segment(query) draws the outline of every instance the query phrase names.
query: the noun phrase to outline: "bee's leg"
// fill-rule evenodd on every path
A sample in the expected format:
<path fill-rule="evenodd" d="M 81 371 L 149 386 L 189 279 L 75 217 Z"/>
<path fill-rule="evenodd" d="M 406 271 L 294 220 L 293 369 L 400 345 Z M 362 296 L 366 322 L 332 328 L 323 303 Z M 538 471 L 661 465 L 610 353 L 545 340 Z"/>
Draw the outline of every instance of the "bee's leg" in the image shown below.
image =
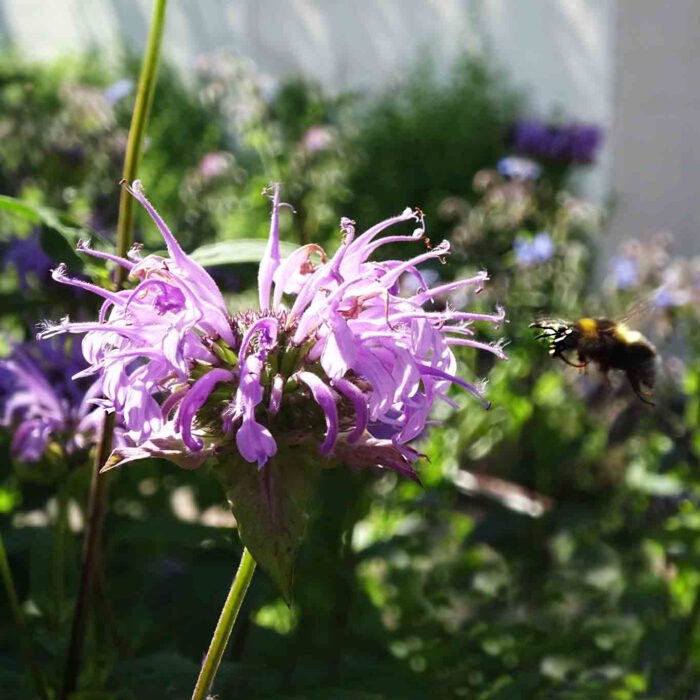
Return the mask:
<path fill-rule="evenodd" d="M 579 363 L 575 363 L 571 361 L 562 354 L 556 355 L 561 358 L 565 363 L 575 368 L 581 369 L 586 367 L 589 363 L 587 361 L 583 361 Z"/>
<path fill-rule="evenodd" d="M 647 393 L 641 390 L 640 378 L 635 374 L 631 372 L 627 372 L 626 374 L 635 395 L 643 402 L 654 407 L 656 404 L 650 399 L 654 396 L 651 392 Z"/>
<path fill-rule="evenodd" d="M 578 367 L 584 370 L 580 373 L 584 373 L 590 361 L 582 351 L 578 351 L 577 355 L 578 357 L 579 363 Z"/>

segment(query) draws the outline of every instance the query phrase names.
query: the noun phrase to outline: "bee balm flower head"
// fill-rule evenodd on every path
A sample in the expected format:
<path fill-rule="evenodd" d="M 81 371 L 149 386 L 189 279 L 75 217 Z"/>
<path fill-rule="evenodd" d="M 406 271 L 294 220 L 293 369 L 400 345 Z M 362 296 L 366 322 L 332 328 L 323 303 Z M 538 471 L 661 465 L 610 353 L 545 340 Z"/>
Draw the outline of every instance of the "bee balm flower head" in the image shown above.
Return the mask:
<path fill-rule="evenodd" d="M 11 450 L 13 457 L 23 462 L 39 462 L 53 451 L 56 457 L 64 457 L 89 447 L 95 442 L 103 412 L 100 407 L 100 381 L 75 383 L 72 377 L 86 366 L 80 354 L 79 344 L 55 342 L 49 343 L 28 343 L 16 346 L 11 355 L 0 361 L 0 426 L 12 429 Z M 122 431 L 118 427 L 116 436 L 119 446 L 124 444 Z"/>
<path fill-rule="evenodd" d="M 439 308 L 434 301 L 458 288 L 471 287 L 477 292 L 487 278 L 485 273 L 429 288 L 419 270 L 420 264 L 449 254 L 446 242 L 404 260 L 372 261 L 375 251 L 390 243 L 416 247 L 424 235 L 422 213 L 409 209 L 358 234 L 353 221 L 341 220 L 341 243 L 332 258 L 316 244 L 307 244 L 281 260 L 278 222 L 281 205 L 278 186 L 271 188 L 272 211 L 270 233 L 258 277 L 259 307 L 236 315 L 229 313 L 224 298 L 208 273 L 183 251 L 136 181 L 128 188 L 153 218 L 167 244 L 168 256 L 142 255 L 136 248 L 124 260 L 80 245 L 81 251 L 108 259 L 126 268 L 135 284 L 133 289 L 114 292 L 68 277 L 63 266 L 53 272 L 55 280 L 99 294 L 104 300 L 98 320 L 89 323 L 64 321 L 41 332 L 43 337 L 65 332 L 84 333 L 83 351 L 92 372 L 101 376 L 106 400 L 121 417 L 136 447 L 115 449 L 108 467 L 150 455 L 163 456 L 185 467 L 196 467 L 212 455 L 236 454 L 263 469 L 283 445 L 310 445 L 322 455 L 351 465 L 388 467 L 415 479 L 413 465 L 419 455 L 409 444 L 425 430 L 432 408 L 437 401 L 452 403 L 447 392 L 454 383 L 487 404 L 474 384 L 458 376 L 454 346 L 472 346 L 504 357 L 500 344 L 487 344 L 474 339 L 473 321 L 502 322 L 502 309 L 487 315 Z M 385 233 L 392 227 L 408 220 L 418 224 L 413 234 Z M 418 282 L 410 296 L 399 295 L 401 278 L 412 275 Z"/>

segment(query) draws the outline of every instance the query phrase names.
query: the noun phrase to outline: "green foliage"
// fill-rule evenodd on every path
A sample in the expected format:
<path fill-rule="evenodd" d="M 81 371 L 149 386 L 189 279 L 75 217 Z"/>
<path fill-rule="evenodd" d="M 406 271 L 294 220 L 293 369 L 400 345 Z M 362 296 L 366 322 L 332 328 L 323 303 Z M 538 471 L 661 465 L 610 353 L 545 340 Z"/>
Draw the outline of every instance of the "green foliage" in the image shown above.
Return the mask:
<path fill-rule="evenodd" d="M 420 446 L 422 488 L 389 474 L 318 469 L 300 458 L 299 473 L 276 479 L 275 502 L 293 509 L 292 527 L 282 538 L 294 550 L 310 513 L 290 595 L 291 559 L 273 556 L 279 528 L 264 517 L 262 473 L 250 464 L 244 478 L 224 477 L 243 538 L 276 581 L 256 574 L 213 693 L 220 698 L 265 698 L 537 700 L 688 700 L 700 684 L 700 476 L 700 329 L 694 302 L 655 310 L 639 327 L 653 334 L 663 360 L 654 409 L 642 405 L 614 373 L 607 387 L 592 369 L 583 374 L 552 361 L 527 326 L 539 315 L 615 314 L 648 294 L 674 265 L 658 249 L 639 248 L 639 261 L 657 260 L 631 289 L 592 283 L 594 245 L 601 215 L 563 189 L 571 172 L 545 173 L 539 182 L 508 181 L 490 169 L 506 151 L 504 137 L 520 103 L 503 79 L 474 58 L 467 60 L 443 81 L 426 65 L 380 96 L 332 96 L 300 79 L 269 93 L 255 71 L 235 58 L 203 64 L 188 86 L 166 69 L 159 84 L 141 174 L 145 189 L 187 248 L 237 290 L 231 308 L 254 303 L 255 266 L 225 266 L 258 260 L 269 223 L 269 202 L 259 191 L 276 178 L 298 213 L 283 215 L 283 235 L 288 241 L 337 244 L 339 215 L 351 215 L 361 228 L 413 204 L 424 208 L 432 237 L 449 236 L 454 256 L 433 271 L 447 280 L 486 266 L 492 279 L 470 306 L 490 311 L 497 302 L 507 306 L 507 363 L 467 351 L 460 359 L 470 372 L 489 377 L 490 412 L 455 393 L 462 408 L 435 416 L 444 422 Z M 186 472 L 153 460 L 109 473 L 109 510 L 79 699 L 130 700 L 188 697 L 242 550 L 221 487 L 210 471 Z M 93 228 L 109 239 L 115 225 L 121 160 L 134 95 L 106 104 L 103 88 L 134 69 L 111 73 L 93 59 L 39 67 L 12 58 L 0 68 L 0 128 L 14 137 L 0 139 L 0 180 L 3 244 L 43 228 L 42 244 L 56 263 L 68 253 L 53 246 Z M 59 686 L 76 592 L 89 467 L 75 463 L 53 470 L 12 463 L 6 434 L 0 437 L 0 524 L 40 665 L 53 689 Z M 4 336 L 30 337 L 39 318 L 95 313 L 32 277 L 24 288 L 16 270 L 0 281 Z M 10 697 L 33 697 L 8 614 L 0 619 L 0 685 Z M 525 265 L 514 247 L 543 231 L 549 233 L 555 249 L 548 260 Z M 83 261 L 83 272 L 109 284 L 108 268 Z M 154 244 L 152 225 L 141 219 L 141 239 Z M 318 494 L 311 497 L 305 469 L 318 477 Z M 436 304 L 463 304 L 455 295 Z"/>
<path fill-rule="evenodd" d="M 251 239 L 239 239 L 235 241 L 225 241 L 204 245 L 192 251 L 191 257 L 205 267 L 212 267 L 223 265 L 246 263 L 258 263 L 262 258 L 267 244 L 265 240 Z M 286 257 L 296 247 L 281 241 L 280 252 L 282 257 Z"/>
<path fill-rule="evenodd" d="M 74 258 L 74 262 L 78 262 L 75 258 L 75 248 L 80 240 L 87 240 L 97 235 L 85 228 L 66 223 L 63 216 L 58 212 L 50 208 L 36 205 L 9 196 L 0 196 L 0 226 L 8 231 L 17 229 L 17 226 L 12 224 L 13 216 L 31 224 L 42 226 L 44 235 L 41 246 L 53 257 Z M 56 235 L 60 236 L 62 240 L 56 240 Z"/>
<path fill-rule="evenodd" d="M 251 553 L 256 562 L 269 574 L 279 588 L 286 602 L 291 603 L 294 566 L 298 549 L 301 544 L 307 523 L 309 507 L 316 490 L 317 481 L 322 467 L 321 459 L 313 448 L 279 446 L 277 453 L 263 469 L 242 459 L 219 461 L 215 471 L 222 484 L 232 511 L 236 519 L 238 532 L 244 545 Z"/>
<path fill-rule="evenodd" d="M 363 223 L 381 220 L 407 206 L 420 206 L 427 214 L 432 234 L 439 240 L 444 231 L 437 217 L 439 204 L 448 196 L 463 194 L 473 174 L 482 168 L 492 166 L 506 151 L 506 135 L 518 110 L 519 100 L 501 76 L 481 59 L 464 56 L 446 78 L 438 77 L 436 69 L 430 62 L 419 63 L 398 85 L 389 86 L 379 99 L 371 100 L 362 112 L 354 142 L 360 157 L 350 182 L 354 207 L 353 216 Z"/>

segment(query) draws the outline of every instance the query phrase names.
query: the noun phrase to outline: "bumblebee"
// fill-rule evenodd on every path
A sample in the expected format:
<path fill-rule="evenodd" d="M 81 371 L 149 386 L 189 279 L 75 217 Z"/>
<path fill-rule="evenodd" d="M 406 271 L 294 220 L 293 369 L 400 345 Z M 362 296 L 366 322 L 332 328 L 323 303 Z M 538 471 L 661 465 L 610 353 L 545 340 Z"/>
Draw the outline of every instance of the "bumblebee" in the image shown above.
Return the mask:
<path fill-rule="evenodd" d="M 645 403 L 653 405 L 652 394 L 656 378 L 657 352 L 653 345 L 639 332 L 631 329 L 623 323 L 601 318 L 582 318 L 575 322 L 546 318 L 529 325 L 542 332 L 535 339 L 545 339 L 549 345 L 549 354 L 554 358 L 558 357 L 573 367 L 584 368 L 591 363 L 597 366 L 606 379 L 609 370 L 619 370 L 624 371 L 635 395 Z M 575 352 L 578 357 L 578 362 L 571 361 L 564 353 Z M 643 387 L 649 390 L 644 392 Z"/>

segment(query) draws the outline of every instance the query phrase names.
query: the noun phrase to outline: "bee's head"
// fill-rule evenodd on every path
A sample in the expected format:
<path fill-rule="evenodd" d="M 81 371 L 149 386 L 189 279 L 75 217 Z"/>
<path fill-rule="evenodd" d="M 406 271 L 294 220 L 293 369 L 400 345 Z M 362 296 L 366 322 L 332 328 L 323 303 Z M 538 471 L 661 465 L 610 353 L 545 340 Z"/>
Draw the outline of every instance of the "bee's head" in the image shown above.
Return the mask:
<path fill-rule="evenodd" d="M 559 319 L 541 319 L 536 322 L 529 325 L 530 327 L 542 331 L 534 338 L 538 340 L 542 339 L 546 340 L 549 346 L 549 353 L 552 357 L 556 357 L 567 351 L 576 349 L 579 341 L 580 333 L 573 324 L 567 321 Z"/>

